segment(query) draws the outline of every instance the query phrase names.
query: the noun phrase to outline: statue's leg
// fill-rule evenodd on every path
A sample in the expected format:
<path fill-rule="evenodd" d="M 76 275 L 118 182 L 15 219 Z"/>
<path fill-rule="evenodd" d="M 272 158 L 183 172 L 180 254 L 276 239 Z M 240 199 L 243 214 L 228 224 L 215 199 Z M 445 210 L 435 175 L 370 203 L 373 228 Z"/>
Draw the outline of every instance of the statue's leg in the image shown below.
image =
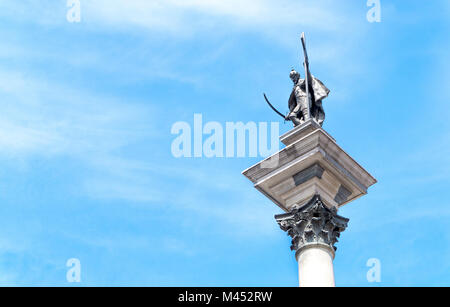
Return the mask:
<path fill-rule="evenodd" d="M 310 119 L 310 115 L 307 108 L 302 108 L 302 110 L 304 121 L 308 121 L 306 120 Z"/>
<path fill-rule="evenodd" d="M 301 107 L 301 111 L 303 115 L 303 121 L 305 121 L 309 120 L 311 116 L 309 110 L 307 106 L 308 104 L 306 97 L 302 97 Z"/>

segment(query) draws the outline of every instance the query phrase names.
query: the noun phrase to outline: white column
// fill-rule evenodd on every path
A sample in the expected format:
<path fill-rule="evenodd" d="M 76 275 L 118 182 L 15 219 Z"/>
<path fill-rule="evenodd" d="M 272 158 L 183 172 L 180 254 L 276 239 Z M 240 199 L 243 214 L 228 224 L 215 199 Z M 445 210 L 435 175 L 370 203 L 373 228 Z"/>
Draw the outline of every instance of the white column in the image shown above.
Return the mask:
<path fill-rule="evenodd" d="M 277 215 L 275 217 L 281 229 L 287 232 L 292 238 L 291 250 L 296 251 L 296 257 L 299 267 L 299 283 L 300 287 L 334 287 L 335 283 L 333 266 L 333 262 L 336 250 L 335 245 L 341 232 L 345 231 L 349 221 L 348 219 L 338 215 L 336 207 L 327 207 L 322 201 L 320 196 L 316 195 L 307 203 L 299 207 L 295 207 L 288 213 Z"/>
<path fill-rule="evenodd" d="M 334 271 L 333 267 L 334 251 L 329 246 L 321 244 L 312 244 L 307 246 L 306 246 L 297 252 L 296 256 L 299 268 L 299 287 L 335 287 Z"/>

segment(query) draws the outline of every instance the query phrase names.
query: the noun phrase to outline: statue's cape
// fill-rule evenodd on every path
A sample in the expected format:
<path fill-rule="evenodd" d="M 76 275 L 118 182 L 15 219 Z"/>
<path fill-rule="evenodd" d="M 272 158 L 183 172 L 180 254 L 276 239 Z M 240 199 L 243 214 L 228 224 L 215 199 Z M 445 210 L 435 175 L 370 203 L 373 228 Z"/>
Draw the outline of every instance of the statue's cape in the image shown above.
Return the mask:
<path fill-rule="evenodd" d="M 330 91 L 321 81 L 313 76 L 313 80 L 312 85 L 314 92 L 314 96 L 316 101 L 319 100 L 321 100 L 329 96 Z"/>
<path fill-rule="evenodd" d="M 321 81 L 313 76 L 312 77 L 312 86 L 314 93 L 314 100 L 316 101 L 320 101 L 324 99 L 329 95 L 330 91 Z M 289 108 L 291 112 L 295 107 L 296 107 L 297 103 L 295 95 L 295 86 L 293 90 L 291 93 L 289 100 Z M 300 79 L 299 84 L 303 90 L 305 87 L 305 81 L 304 79 Z M 317 106 L 311 106 L 314 108 Z M 320 108 L 320 105 L 316 107 Z"/>

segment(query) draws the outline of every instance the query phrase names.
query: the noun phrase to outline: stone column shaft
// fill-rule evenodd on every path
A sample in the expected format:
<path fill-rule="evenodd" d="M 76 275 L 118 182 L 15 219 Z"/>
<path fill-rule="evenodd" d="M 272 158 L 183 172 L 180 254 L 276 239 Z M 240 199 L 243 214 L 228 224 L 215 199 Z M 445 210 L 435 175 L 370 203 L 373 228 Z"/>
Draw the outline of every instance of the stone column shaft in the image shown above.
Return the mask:
<path fill-rule="evenodd" d="M 298 262 L 299 278 L 299 287 L 335 287 L 334 271 L 333 266 L 334 252 L 329 247 L 322 245 L 311 245 L 301 250 L 296 256 Z"/>
<path fill-rule="evenodd" d="M 320 196 L 316 194 L 309 202 L 302 206 L 293 208 L 290 213 L 282 214 L 275 217 L 282 230 L 286 231 L 292 238 L 292 243 L 291 250 L 296 251 L 296 256 L 299 266 L 299 286 L 304 287 L 316 286 L 323 287 L 335 287 L 333 264 L 336 248 L 334 245 L 338 240 L 339 234 L 346 229 L 349 220 L 338 215 L 336 208 L 328 208 L 321 200 Z"/>

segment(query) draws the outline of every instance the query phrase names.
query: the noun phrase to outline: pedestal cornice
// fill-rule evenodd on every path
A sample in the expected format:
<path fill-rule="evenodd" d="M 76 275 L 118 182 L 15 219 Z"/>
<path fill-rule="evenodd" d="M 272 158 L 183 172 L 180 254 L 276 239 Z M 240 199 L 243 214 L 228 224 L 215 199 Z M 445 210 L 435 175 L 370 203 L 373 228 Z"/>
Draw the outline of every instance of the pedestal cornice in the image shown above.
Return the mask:
<path fill-rule="evenodd" d="M 287 146 L 272 156 L 245 170 L 243 174 L 253 182 L 255 188 L 257 189 L 286 212 L 290 212 L 293 207 L 307 202 L 316 194 L 320 195 L 324 203 L 329 207 L 334 207 L 338 208 L 350 202 L 367 193 L 367 189 L 377 181 L 338 145 L 330 135 L 313 121 L 309 121 L 295 128 L 280 138 Z"/>

